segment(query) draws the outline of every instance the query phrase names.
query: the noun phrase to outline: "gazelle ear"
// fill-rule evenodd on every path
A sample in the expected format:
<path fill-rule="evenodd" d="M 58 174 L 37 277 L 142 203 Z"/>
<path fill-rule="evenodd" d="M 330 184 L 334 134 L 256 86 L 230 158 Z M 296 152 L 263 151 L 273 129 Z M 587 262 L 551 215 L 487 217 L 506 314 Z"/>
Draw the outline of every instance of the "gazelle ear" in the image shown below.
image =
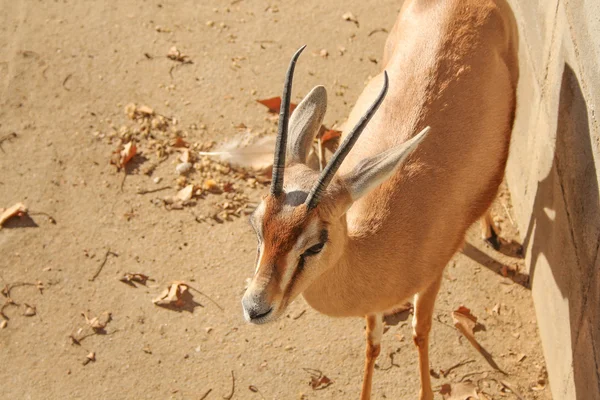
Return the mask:
<path fill-rule="evenodd" d="M 399 145 L 379 154 L 363 160 L 350 172 L 341 177 L 348 189 L 353 202 L 377 187 L 391 176 L 396 170 L 401 165 L 407 160 L 409 155 L 413 152 L 426 136 L 430 128 L 428 126 L 418 134 L 406 142 Z"/>
<path fill-rule="evenodd" d="M 296 108 L 292 114 L 289 123 L 289 131 L 287 143 L 287 163 L 305 163 L 308 155 L 311 144 L 314 138 L 319 131 L 327 108 L 327 94 L 326 89 L 322 86 L 316 86 L 301 102 Z"/>

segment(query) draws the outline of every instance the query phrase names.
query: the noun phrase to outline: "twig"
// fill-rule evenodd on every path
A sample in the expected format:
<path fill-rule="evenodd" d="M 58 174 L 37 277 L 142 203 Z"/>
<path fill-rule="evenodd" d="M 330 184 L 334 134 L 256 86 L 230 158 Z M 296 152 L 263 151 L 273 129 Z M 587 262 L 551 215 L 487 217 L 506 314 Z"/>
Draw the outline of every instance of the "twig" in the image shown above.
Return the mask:
<path fill-rule="evenodd" d="M 231 392 L 228 396 L 223 396 L 223 399 L 227 400 L 231 400 L 232 399 L 235 392 L 235 377 L 234 372 L 235 371 L 231 370 L 232 381 L 232 385 Z"/>
<path fill-rule="evenodd" d="M 505 212 L 510 221 L 514 228 L 516 225 L 510 214 L 509 210 L 508 209 L 504 203 L 500 201 L 500 203 L 504 209 Z"/>
<path fill-rule="evenodd" d="M 520 400 L 525 400 L 519 391 L 510 383 L 504 380 L 500 380 L 496 382 L 498 382 L 503 386 L 508 389 Z"/>
<path fill-rule="evenodd" d="M 302 310 L 300 313 L 292 318 L 293 320 L 297 320 L 305 314 L 306 310 Z"/>
<path fill-rule="evenodd" d="M 394 358 L 397 353 L 393 352 L 395 353 L 390 353 L 389 356 L 391 363 L 389 367 L 383 368 L 380 367 L 379 370 L 384 371 L 386 371 L 391 369 L 394 367 L 401 367 L 399 366 L 401 365 L 394 363 Z"/>
<path fill-rule="evenodd" d="M 1 149 L 4 153 L 4 149 L 2 147 L 3 142 L 12 140 L 13 139 L 17 137 L 17 136 L 16 132 L 12 132 L 10 133 L 5 135 L 1 137 L 0 138 L 0 151 Z"/>
<path fill-rule="evenodd" d="M 127 176 L 127 172 L 125 168 L 123 168 L 123 172 L 124 174 L 120 184 L 120 191 L 122 192 L 123 190 L 125 181 Z"/>
<path fill-rule="evenodd" d="M 191 60 L 181 61 L 176 60 L 180 63 L 172 66 L 169 71 L 169 74 L 172 79 L 174 78 L 172 72 L 173 74 L 173 71 L 183 65 L 189 64 L 193 64 L 193 63 Z"/>
<path fill-rule="evenodd" d="M 198 400 L 202 400 L 206 399 L 207 396 L 211 393 L 213 389 L 211 388 Z"/>
<path fill-rule="evenodd" d="M 446 378 L 452 370 L 453 370 L 462 366 L 475 362 L 475 360 L 464 360 L 450 367 L 446 370 L 440 371 L 441 372 L 443 377 Z"/>
<path fill-rule="evenodd" d="M 66 85 L 66 84 L 70 78 L 71 78 L 73 74 L 71 73 L 72 74 L 68 74 L 64 80 L 63 79 L 62 85 L 65 90 L 70 91 L 70 90 Z"/>
<path fill-rule="evenodd" d="M 141 189 L 137 191 L 137 194 L 141 194 L 141 195 L 153 193 L 169 189 L 171 189 L 171 186 L 166 186 L 162 187 L 154 189 Z"/>
<path fill-rule="evenodd" d="M 372 31 L 368 34 L 369 37 L 374 34 L 378 32 L 388 33 L 388 30 L 384 28 L 380 28 L 376 29 Z"/>
<path fill-rule="evenodd" d="M 32 216 L 37 215 L 42 215 L 47 217 L 49 221 L 53 224 L 56 224 L 56 221 L 54 217 L 47 213 L 39 211 L 29 211 L 28 214 Z"/>
<path fill-rule="evenodd" d="M 98 277 L 98 276 L 101 272 L 107 261 L 109 255 L 111 255 L 117 257 L 118 257 L 118 254 L 114 253 L 109 248 L 105 254 L 103 261 L 102 261 L 94 275 L 88 280 L 92 282 Z"/>
<path fill-rule="evenodd" d="M 487 373 L 492 373 L 495 371 L 486 370 L 484 371 L 480 371 L 468 373 L 462 376 L 458 382 L 462 382 L 467 378 L 476 375 Z"/>
<path fill-rule="evenodd" d="M 224 311 L 224 308 L 222 307 L 214 300 L 209 296 L 195 288 L 188 285 L 187 285 L 188 287 L 208 299 L 214 304 L 222 311 Z"/>

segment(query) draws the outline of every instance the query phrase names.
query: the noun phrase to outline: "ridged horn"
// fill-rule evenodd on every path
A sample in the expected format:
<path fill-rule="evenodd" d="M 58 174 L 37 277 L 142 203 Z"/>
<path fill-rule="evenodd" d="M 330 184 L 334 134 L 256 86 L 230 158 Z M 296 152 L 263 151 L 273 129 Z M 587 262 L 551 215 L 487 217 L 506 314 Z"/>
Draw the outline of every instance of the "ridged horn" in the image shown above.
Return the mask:
<path fill-rule="evenodd" d="M 283 182 L 285 163 L 288 129 L 289 113 L 293 77 L 295 65 L 298 58 L 307 45 L 304 45 L 296 51 L 291 60 L 288 69 L 285 81 L 284 86 L 280 110 L 279 122 L 275 150 L 272 177 L 271 194 L 276 197 L 282 193 L 283 189 Z"/>
<path fill-rule="evenodd" d="M 384 83 L 382 89 L 377 98 L 339 147 L 325 168 L 321 173 L 317 182 L 309 193 L 305 203 L 309 210 L 317 206 L 320 200 L 322 194 L 339 168 L 341 164 L 356 142 L 364 129 L 384 99 L 388 89 L 389 79 L 386 71 L 384 71 Z"/>

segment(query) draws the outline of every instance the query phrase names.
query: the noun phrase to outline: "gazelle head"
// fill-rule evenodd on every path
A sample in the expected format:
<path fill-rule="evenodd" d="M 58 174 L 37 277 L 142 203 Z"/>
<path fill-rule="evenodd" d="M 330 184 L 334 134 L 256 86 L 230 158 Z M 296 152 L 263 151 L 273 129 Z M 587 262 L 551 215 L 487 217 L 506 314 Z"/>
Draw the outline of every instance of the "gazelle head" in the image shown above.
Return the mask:
<path fill-rule="evenodd" d="M 385 181 L 417 146 L 427 133 L 427 128 L 410 140 L 397 147 L 363 160 L 348 174 L 337 176 L 336 171 L 385 97 L 388 87 L 388 75 L 384 72 L 384 85 L 378 97 L 339 147 L 326 167 L 321 172 L 311 169 L 307 164 L 307 158 L 313 139 L 319 131 L 327 107 L 327 95 L 324 87 L 318 85 L 303 99 L 289 119 L 289 110 L 293 75 L 295 64 L 304 46 L 293 55 L 286 77 L 280 110 L 279 127 L 275 151 L 271 189 L 251 216 L 250 221 L 258 237 L 258 249 L 255 274 L 242 300 L 244 315 L 247 321 L 258 324 L 269 322 L 279 317 L 293 300 L 339 260 L 343 252 L 347 238 L 346 212 L 353 202 Z"/>

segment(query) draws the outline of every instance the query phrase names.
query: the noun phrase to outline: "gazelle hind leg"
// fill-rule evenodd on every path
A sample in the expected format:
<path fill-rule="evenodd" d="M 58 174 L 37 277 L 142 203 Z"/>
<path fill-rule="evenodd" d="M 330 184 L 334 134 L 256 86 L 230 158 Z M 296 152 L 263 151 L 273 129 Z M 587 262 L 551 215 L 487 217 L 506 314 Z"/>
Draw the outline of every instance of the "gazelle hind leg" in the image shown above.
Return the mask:
<path fill-rule="evenodd" d="M 383 320 L 381 314 L 370 314 L 365 317 L 366 321 L 366 354 L 363 381 L 360 400 L 370 400 L 371 396 L 372 379 L 375 361 L 380 353 L 380 344 L 383 331 Z"/>
<path fill-rule="evenodd" d="M 483 240 L 487 242 L 497 251 L 500 247 L 499 228 L 496 227 L 491 216 L 490 209 L 485 214 L 480 220 L 481 230 L 481 235 Z"/>
<path fill-rule="evenodd" d="M 429 334 L 431 329 L 433 312 L 435 302 L 441 283 L 441 277 L 432 282 L 429 287 L 415 295 L 414 303 L 413 330 L 413 339 L 418 351 L 419 361 L 419 370 L 421 385 L 419 400 L 433 400 L 433 392 L 431 388 L 430 371 L 428 351 L 429 341 Z"/>

